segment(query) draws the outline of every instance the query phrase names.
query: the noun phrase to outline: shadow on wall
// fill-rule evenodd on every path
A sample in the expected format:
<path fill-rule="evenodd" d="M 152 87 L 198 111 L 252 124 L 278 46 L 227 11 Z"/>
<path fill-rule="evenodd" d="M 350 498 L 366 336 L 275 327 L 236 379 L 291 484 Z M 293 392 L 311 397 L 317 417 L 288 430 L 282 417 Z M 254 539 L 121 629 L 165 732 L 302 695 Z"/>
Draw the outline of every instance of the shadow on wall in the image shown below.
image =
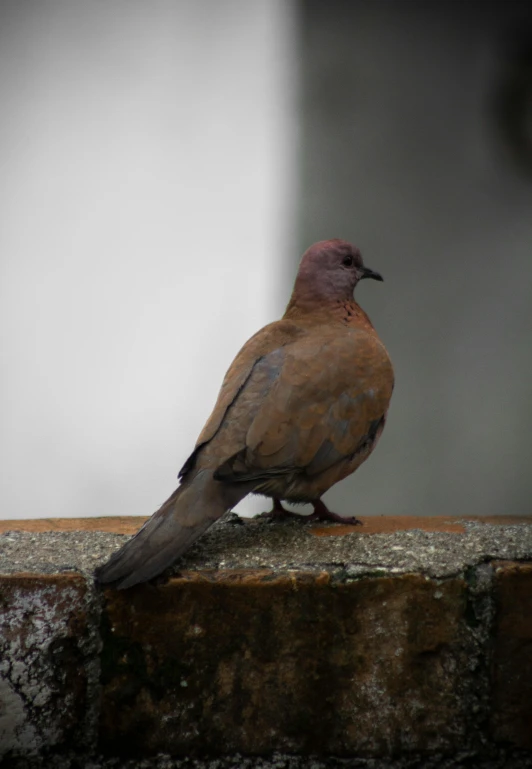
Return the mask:
<path fill-rule="evenodd" d="M 532 178 L 532 21 L 522 27 L 516 28 L 505 36 L 506 47 L 501 76 L 494 100 L 494 113 L 500 129 L 502 139 L 513 156 L 517 167 Z"/>
<path fill-rule="evenodd" d="M 384 273 L 384 286 L 360 286 L 357 297 L 371 316 L 395 363 L 397 381 L 388 424 L 375 455 L 353 477 L 330 492 L 326 499 L 333 509 L 363 514 L 530 514 L 531 481 L 530 462 L 532 351 L 532 304 L 529 299 L 532 282 L 532 87 L 531 83 L 532 7 L 529 3 L 427 3 L 387 0 L 377 3 L 304 3 L 302 242 L 306 244 L 319 237 L 340 236 L 356 241 L 370 266 Z"/>

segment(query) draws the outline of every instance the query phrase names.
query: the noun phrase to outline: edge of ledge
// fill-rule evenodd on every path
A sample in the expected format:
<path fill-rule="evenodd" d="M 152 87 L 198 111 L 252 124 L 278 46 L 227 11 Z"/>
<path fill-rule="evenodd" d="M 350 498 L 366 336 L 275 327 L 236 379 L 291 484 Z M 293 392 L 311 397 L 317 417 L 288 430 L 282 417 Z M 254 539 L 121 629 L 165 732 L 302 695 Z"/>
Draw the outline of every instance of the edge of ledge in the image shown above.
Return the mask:
<path fill-rule="evenodd" d="M 447 516 L 367 516 L 361 518 L 362 526 L 343 524 L 326 525 L 313 523 L 308 529 L 317 536 L 339 536 L 356 532 L 363 535 L 390 533 L 415 529 L 431 532 L 465 533 L 464 523 L 469 522 L 499 526 L 522 524 L 532 525 L 532 516 L 514 516 L 510 515 L 484 516 L 451 515 Z M 0 519 L 0 534 L 9 531 L 23 531 L 34 533 L 56 531 L 60 532 L 95 531 L 128 535 L 134 534 L 149 516 L 103 516 L 99 517 L 69 518 L 5 519 Z M 244 520 L 252 522 L 252 518 Z"/>

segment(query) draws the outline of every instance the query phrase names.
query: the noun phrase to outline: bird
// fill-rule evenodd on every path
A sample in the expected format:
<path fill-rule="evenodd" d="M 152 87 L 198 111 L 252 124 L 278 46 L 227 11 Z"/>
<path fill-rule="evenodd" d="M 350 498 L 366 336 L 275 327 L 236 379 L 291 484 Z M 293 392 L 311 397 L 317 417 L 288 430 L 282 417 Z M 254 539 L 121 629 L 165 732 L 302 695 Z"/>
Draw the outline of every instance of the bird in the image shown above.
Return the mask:
<path fill-rule="evenodd" d="M 218 519 L 251 492 L 273 498 L 272 518 L 286 516 L 358 523 L 357 518 L 345 518 L 328 510 L 321 497 L 333 485 L 351 474 L 370 456 L 384 429 L 394 384 L 394 374 L 389 355 L 366 313 L 354 299 L 354 290 L 361 279 L 383 280 L 382 275 L 365 266 L 359 249 L 343 239 L 334 238 L 313 244 L 302 256 L 290 299 L 283 317 L 261 329 L 246 342 L 226 372 L 215 406 L 178 476 L 181 484 L 143 526 L 95 573 L 96 582 L 123 589 L 154 579 L 173 563 Z M 315 512 L 307 516 L 287 511 L 281 502 L 312 503 Z"/>

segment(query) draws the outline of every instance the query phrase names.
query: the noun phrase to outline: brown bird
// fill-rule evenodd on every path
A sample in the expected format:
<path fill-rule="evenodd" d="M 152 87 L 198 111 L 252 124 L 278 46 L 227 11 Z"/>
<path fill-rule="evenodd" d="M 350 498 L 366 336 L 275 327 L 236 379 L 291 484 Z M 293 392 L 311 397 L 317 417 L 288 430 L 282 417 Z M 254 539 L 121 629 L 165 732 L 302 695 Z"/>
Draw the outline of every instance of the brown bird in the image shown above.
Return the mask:
<path fill-rule="evenodd" d="M 179 474 L 182 483 L 144 526 L 95 573 L 98 581 L 126 588 L 155 577 L 184 553 L 202 533 L 250 492 L 273 498 L 273 515 L 291 514 L 281 506 L 281 500 L 314 504 L 313 518 L 358 522 L 330 513 L 320 498 L 331 486 L 355 471 L 369 456 L 383 431 L 394 382 L 392 364 L 368 317 L 352 296 L 358 281 L 367 277 L 382 281 L 381 275 L 364 266 L 359 249 L 342 240 L 334 239 L 313 244 L 302 257 L 294 289 L 283 318 L 262 328 L 244 345 L 229 368 L 212 413 Z"/>

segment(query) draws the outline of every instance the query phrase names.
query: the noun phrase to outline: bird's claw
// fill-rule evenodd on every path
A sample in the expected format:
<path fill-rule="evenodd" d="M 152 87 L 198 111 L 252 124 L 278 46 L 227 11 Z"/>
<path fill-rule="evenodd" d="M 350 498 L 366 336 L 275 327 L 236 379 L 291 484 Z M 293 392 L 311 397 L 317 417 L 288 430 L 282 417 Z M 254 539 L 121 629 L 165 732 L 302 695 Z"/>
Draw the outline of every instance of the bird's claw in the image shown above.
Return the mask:
<path fill-rule="evenodd" d="M 346 525 L 363 525 L 361 521 L 354 516 L 346 517 L 331 512 L 321 500 L 312 503 L 315 510 L 309 515 L 295 513 L 284 508 L 280 500 L 274 499 L 273 505 L 272 509 L 257 516 L 259 518 L 265 519 L 271 522 L 290 519 L 304 523 L 318 521 L 329 521 Z"/>

